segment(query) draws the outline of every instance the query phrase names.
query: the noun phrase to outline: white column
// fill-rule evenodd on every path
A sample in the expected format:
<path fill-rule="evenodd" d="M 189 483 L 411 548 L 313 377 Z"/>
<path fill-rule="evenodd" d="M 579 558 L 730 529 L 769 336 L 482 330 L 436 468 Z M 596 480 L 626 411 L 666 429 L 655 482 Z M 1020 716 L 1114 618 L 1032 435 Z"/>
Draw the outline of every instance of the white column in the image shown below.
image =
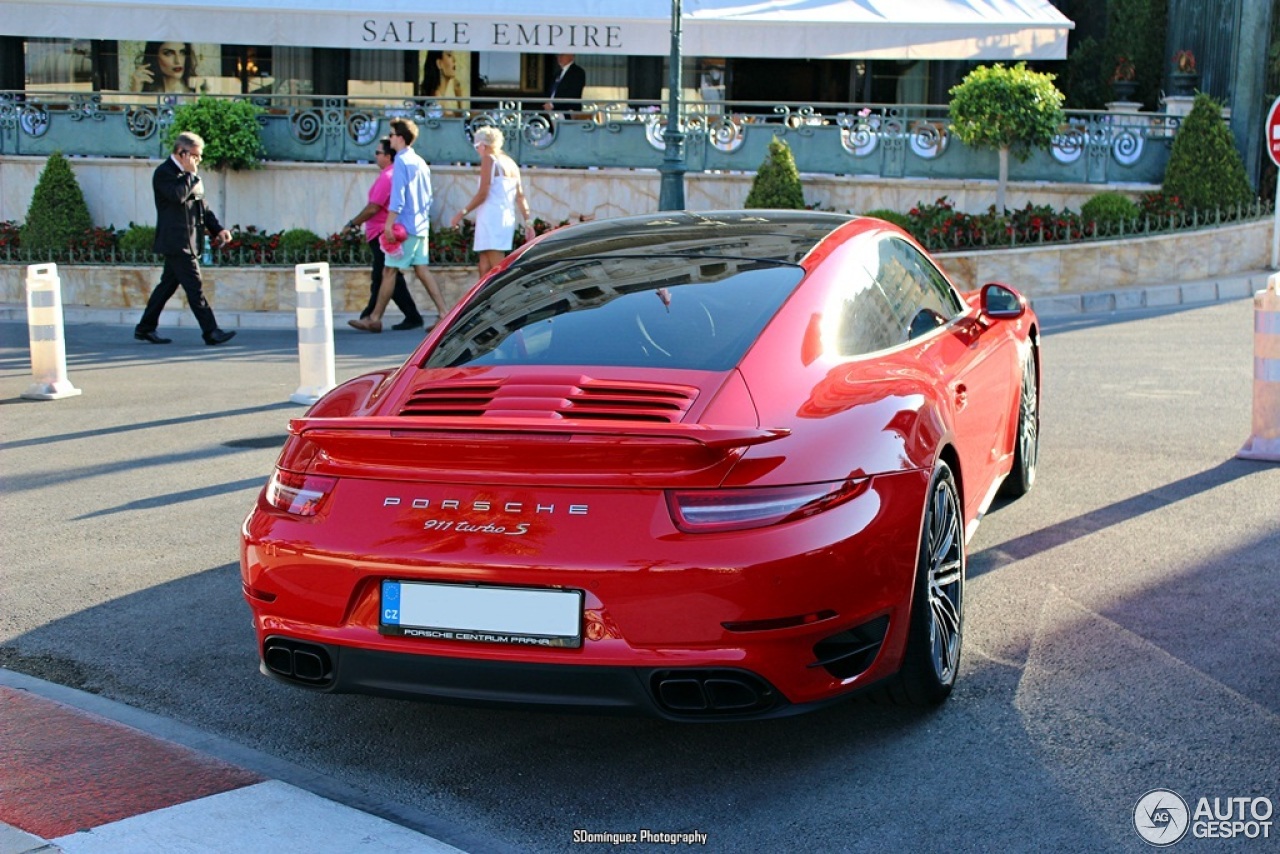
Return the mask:
<path fill-rule="evenodd" d="M 1280 462 L 1280 273 L 1270 275 L 1266 290 L 1255 293 L 1253 410 L 1251 436 L 1236 456 L 1245 459 Z"/>
<path fill-rule="evenodd" d="M 32 369 L 34 382 L 20 397 L 29 399 L 52 400 L 79 395 L 82 391 L 72 385 L 67 375 L 63 317 L 59 277 L 55 263 L 28 266 L 26 279 L 28 316 Z"/>
<path fill-rule="evenodd" d="M 332 310 L 330 298 L 331 291 L 329 265 L 322 263 L 300 264 L 295 266 L 295 280 L 297 299 L 297 323 L 299 338 L 299 356 L 301 384 L 290 397 L 291 402 L 310 406 L 336 385 Z"/>

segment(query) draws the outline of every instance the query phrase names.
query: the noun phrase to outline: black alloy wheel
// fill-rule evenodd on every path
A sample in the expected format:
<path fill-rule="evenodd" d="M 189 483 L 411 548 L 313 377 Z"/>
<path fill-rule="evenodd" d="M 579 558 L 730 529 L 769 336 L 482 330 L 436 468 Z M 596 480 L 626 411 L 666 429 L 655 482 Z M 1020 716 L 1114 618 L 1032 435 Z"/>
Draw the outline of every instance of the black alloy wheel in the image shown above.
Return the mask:
<path fill-rule="evenodd" d="M 1024 364 L 1021 385 L 1017 431 L 1015 441 L 1013 466 L 1000 491 L 1007 497 L 1016 498 L 1026 494 L 1032 487 L 1037 473 L 1039 446 L 1039 423 L 1040 419 L 1037 374 L 1038 352 L 1033 346 Z"/>
<path fill-rule="evenodd" d="M 889 698 L 896 702 L 913 705 L 938 705 L 948 697 L 954 686 L 959 666 L 963 631 L 963 600 L 966 561 L 963 514 L 951 469 L 945 462 L 939 461 L 931 480 L 925 512 L 907 646 L 902 669 L 888 688 Z"/>

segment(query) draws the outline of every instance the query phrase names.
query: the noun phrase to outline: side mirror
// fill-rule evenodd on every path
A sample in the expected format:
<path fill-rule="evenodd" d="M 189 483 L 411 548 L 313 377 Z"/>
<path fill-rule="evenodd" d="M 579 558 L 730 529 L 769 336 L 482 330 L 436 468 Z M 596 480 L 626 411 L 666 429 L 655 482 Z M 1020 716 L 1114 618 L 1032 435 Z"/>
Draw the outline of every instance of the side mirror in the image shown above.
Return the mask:
<path fill-rule="evenodd" d="M 1012 320 L 1022 317 L 1026 311 L 1026 301 L 1017 291 L 1005 285 L 995 282 L 984 285 L 981 290 L 980 303 L 980 310 L 984 316 L 1000 320 Z"/>

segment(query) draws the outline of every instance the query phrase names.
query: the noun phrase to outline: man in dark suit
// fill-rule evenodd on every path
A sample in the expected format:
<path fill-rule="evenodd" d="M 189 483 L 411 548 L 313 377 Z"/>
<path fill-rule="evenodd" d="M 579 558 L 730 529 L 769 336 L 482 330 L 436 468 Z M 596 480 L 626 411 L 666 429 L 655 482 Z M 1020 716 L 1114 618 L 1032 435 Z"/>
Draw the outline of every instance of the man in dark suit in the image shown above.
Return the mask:
<path fill-rule="evenodd" d="M 557 56 L 559 72 L 548 89 L 544 109 L 550 112 L 569 113 L 581 111 L 581 100 L 586 80 L 585 71 L 574 63 L 575 56 L 571 54 L 562 54 Z"/>
<path fill-rule="evenodd" d="M 236 334 L 218 329 L 214 314 L 203 295 L 201 273 L 199 265 L 201 226 L 220 243 L 227 243 L 232 237 L 205 204 L 203 183 L 197 173 L 204 146 L 203 138 L 193 133 L 183 132 L 176 139 L 171 157 L 158 166 L 153 174 L 153 188 L 157 217 L 154 251 L 165 258 L 161 280 L 151 294 L 141 319 L 135 328 L 134 338 L 153 344 L 168 344 L 172 339 L 160 337 L 156 332 L 163 308 L 180 285 L 185 291 L 189 305 L 199 324 L 206 345 L 218 345 L 230 340 Z"/>

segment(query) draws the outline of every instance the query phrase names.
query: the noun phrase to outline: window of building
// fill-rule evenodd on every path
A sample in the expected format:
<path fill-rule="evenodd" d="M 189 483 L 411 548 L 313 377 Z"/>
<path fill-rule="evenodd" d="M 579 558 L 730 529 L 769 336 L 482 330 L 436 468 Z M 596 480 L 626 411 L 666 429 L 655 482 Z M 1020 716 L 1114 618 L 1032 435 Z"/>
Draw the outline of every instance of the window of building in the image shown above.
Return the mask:
<path fill-rule="evenodd" d="M 626 57 L 611 55 L 575 55 L 575 63 L 583 68 L 586 80 L 583 92 L 583 100 L 589 103 L 605 103 L 623 101 L 628 98 L 628 66 Z"/>
<path fill-rule="evenodd" d="M 27 40 L 25 73 L 26 87 L 34 90 L 64 92 L 93 91 L 94 71 L 90 41 L 82 39 L 53 39 L 33 38 Z"/>
<path fill-rule="evenodd" d="M 345 92 L 352 98 L 353 105 L 373 105 L 410 98 L 414 95 L 415 81 L 406 78 L 405 54 L 401 51 L 391 50 L 355 49 L 349 51 L 349 69 Z"/>
<path fill-rule="evenodd" d="M 499 52 L 485 52 L 477 54 L 476 92 L 485 94 L 522 96 L 543 94 L 546 80 L 545 65 L 547 57 L 541 54 L 523 54 Z"/>

